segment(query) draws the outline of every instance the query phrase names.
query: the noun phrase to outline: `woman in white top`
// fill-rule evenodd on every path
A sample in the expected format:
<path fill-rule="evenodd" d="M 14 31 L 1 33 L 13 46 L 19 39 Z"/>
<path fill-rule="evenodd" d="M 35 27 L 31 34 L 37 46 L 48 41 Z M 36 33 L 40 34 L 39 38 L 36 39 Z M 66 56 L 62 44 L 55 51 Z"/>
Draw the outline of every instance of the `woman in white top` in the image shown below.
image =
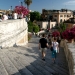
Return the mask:
<path fill-rule="evenodd" d="M 17 19 L 18 14 L 16 13 L 13 14 L 14 19 Z"/>
<path fill-rule="evenodd" d="M 52 41 L 53 52 L 52 50 L 52 55 L 53 63 L 55 63 L 56 54 L 58 51 L 58 45 L 59 45 L 56 38 L 55 37 L 53 43 Z"/>
<path fill-rule="evenodd" d="M 3 16 L 3 20 L 8 20 L 8 15 L 5 13 Z"/>

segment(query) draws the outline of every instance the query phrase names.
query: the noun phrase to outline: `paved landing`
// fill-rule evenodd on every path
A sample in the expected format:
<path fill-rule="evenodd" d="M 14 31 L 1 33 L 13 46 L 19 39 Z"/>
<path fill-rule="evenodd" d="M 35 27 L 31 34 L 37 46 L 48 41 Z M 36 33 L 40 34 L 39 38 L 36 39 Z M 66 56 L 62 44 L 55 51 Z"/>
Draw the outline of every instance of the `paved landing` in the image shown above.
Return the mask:
<path fill-rule="evenodd" d="M 45 61 L 42 61 L 41 58 L 41 53 L 39 49 L 38 51 L 38 42 L 39 38 L 34 36 L 26 46 L 22 47 L 21 46 L 8 48 L 6 49 L 1 49 L 0 52 L 0 75 L 69 75 L 69 72 L 67 64 L 64 53 L 63 48 L 60 48 L 60 52 L 61 53 L 57 54 L 56 63 L 54 64 L 52 63 L 51 52 L 50 50 L 47 50 L 46 53 Z"/>

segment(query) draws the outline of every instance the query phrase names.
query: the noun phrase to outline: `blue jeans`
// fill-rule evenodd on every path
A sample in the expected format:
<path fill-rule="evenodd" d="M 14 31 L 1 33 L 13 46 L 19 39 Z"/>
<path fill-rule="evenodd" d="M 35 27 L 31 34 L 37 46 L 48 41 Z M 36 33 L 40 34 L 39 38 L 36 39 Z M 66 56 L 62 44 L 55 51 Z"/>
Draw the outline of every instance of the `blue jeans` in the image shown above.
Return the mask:
<path fill-rule="evenodd" d="M 52 53 L 52 58 L 56 58 L 56 50 L 53 50 Z"/>

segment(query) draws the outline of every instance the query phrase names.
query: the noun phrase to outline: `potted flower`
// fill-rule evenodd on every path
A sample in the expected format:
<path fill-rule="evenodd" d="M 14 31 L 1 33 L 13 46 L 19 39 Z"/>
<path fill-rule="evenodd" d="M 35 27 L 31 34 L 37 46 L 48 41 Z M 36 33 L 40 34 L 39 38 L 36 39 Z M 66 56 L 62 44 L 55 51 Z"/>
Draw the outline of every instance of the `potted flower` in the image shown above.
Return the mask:
<path fill-rule="evenodd" d="M 52 33 L 52 37 L 59 37 L 60 36 L 60 32 L 59 31 L 55 31 L 53 32 Z"/>
<path fill-rule="evenodd" d="M 62 37 L 70 42 L 72 42 L 72 38 L 73 40 L 75 37 L 75 27 L 64 31 L 63 33 L 62 31 Z"/>
<path fill-rule="evenodd" d="M 29 14 L 29 10 L 25 7 L 23 6 L 15 6 L 14 12 L 15 11 L 19 16 L 20 14 L 19 18 L 22 18 Z"/>

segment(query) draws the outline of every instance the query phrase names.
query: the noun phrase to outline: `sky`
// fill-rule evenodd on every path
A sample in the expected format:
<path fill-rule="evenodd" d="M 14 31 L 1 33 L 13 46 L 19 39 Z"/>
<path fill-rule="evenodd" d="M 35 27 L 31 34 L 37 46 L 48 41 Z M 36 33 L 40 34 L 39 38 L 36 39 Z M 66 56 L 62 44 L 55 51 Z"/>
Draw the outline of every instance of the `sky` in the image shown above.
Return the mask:
<path fill-rule="evenodd" d="M 29 9 L 33 11 L 37 11 L 41 13 L 42 13 L 42 9 L 48 9 L 46 10 L 55 9 L 59 10 L 63 8 L 64 8 L 72 10 L 75 10 L 75 0 L 32 0 L 32 2 L 29 8 Z M 15 6 L 20 5 L 21 5 L 21 1 L 22 1 L 24 6 L 26 7 L 26 4 L 24 4 L 24 0 L 0 0 L 0 9 L 8 10 L 11 9 L 11 5 L 14 10 Z"/>

